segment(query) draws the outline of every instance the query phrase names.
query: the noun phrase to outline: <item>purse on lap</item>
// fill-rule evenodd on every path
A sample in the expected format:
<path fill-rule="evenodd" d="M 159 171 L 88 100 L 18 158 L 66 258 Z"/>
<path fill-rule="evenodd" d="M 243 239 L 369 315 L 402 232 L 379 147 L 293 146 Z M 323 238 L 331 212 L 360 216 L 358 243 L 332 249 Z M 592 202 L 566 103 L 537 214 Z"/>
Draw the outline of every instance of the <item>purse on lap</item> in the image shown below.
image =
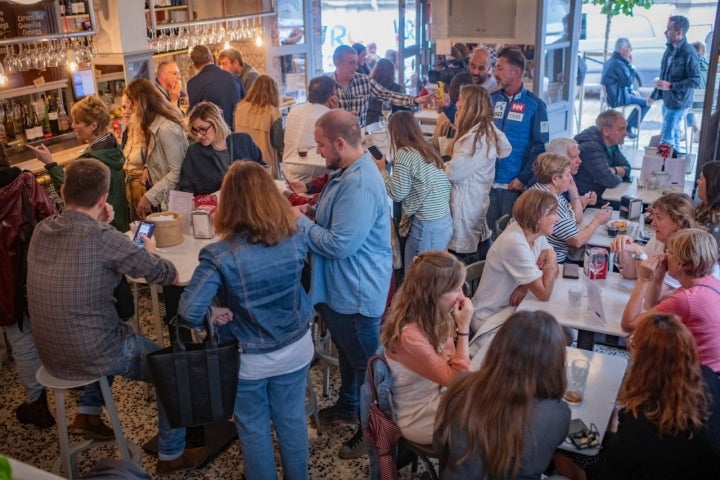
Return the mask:
<path fill-rule="evenodd" d="M 228 420 L 233 416 L 240 362 L 240 348 L 237 341 L 233 340 L 220 343 L 208 314 L 205 319 L 207 334 L 205 341 L 201 343 L 185 343 L 180 339 L 177 316 L 170 322 L 175 322 L 173 345 L 148 354 L 147 359 L 159 398 L 166 412 L 170 425 L 174 428 L 195 426 Z"/>

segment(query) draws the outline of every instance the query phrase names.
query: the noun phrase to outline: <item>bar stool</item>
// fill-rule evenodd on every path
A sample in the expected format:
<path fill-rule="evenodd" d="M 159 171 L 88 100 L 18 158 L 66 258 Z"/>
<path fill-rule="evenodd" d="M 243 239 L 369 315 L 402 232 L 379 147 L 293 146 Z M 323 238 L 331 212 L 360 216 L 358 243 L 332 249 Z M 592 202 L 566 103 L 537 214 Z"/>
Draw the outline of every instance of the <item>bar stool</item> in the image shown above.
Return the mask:
<path fill-rule="evenodd" d="M 122 459 L 133 462 L 139 465 L 141 460 L 141 453 L 139 447 L 125 438 L 117 413 L 107 378 L 103 376 L 96 379 L 84 380 L 66 380 L 55 377 L 48 372 L 42 365 L 35 374 L 38 382 L 47 388 L 53 389 L 55 395 L 56 417 L 60 447 L 60 456 L 53 465 L 53 473 L 62 475 L 64 473 L 69 479 L 80 478 L 77 458 L 80 453 L 95 446 L 112 442 L 116 443 L 120 452 Z M 100 386 L 107 411 L 111 421 L 115 437 L 114 441 L 103 441 L 87 440 L 70 447 L 65 406 L 65 390 L 84 386 L 98 381 Z"/>

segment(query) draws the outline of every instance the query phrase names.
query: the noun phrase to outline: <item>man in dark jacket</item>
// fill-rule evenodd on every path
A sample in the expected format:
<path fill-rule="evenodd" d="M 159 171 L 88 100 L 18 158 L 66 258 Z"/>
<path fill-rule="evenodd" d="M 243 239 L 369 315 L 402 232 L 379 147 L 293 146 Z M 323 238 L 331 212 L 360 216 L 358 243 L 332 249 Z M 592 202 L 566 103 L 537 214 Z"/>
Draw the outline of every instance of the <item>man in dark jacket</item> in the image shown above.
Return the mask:
<path fill-rule="evenodd" d="M 600 200 L 605 189 L 615 187 L 623 181 L 629 179 L 630 169 L 629 163 L 620 150 L 619 146 L 623 143 L 627 128 L 626 120 L 620 112 L 613 110 L 607 110 L 599 115 L 596 120 L 596 125 L 581 132 L 575 138 L 579 148 L 582 162 L 575 177 L 575 181 L 580 196 L 590 191 L 594 191 Z"/>
<path fill-rule="evenodd" d="M 638 105 L 641 110 L 640 119 L 635 108 L 627 120 L 628 126 L 628 136 L 636 139 L 638 126 L 642 121 L 650 108 L 647 99 L 640 96 L 632 88 L 635 77 L 635 71 L 632 65 L 632 47 L 628 38 L 620 37 L 615 44 L 615 50 L 610 58 L 604 63 L 601 84 L 606 87 L 608 105 L 613 108 L 631 105 Z"/>
<path fill-rule="evenodd" d="M 678 125 L 692 104 L 694 89 L 700 87 L 701 81 L 699 60 L 696 52 L 686 39 L 686 34 L 689 28 L 689 20 L 683 16 L 670 16 L 665 33 L 668 42 L 666 50 L 662 58 L 660 79 L 655 82 L 655 88 L 650 97 L 653 100 L 663 99 L 663 124 L 661 132 L 661 142 L 670 144 L 678 151 L 681 137 Z"/>

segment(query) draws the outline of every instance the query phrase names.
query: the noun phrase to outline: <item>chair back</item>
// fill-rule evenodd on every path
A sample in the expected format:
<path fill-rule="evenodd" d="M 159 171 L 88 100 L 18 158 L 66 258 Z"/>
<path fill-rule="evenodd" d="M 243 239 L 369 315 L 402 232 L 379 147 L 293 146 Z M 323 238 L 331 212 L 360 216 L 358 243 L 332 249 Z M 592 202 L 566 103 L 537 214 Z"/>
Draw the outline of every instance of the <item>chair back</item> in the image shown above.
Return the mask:
<path fill-rule="evenodd" d="M 466 277 L 465 282 L 463 286 L 463 291 L 466 296 L 472 298 L 479 285 L 480 279 L 481 279 L 485 264 L 485 260 L 482 260 L 471 264 L 466 267 Z"/>
<path fill-rule="evenodd" d="M 496 230 L 498 233 L 498 235 L 503 232 L 509 223 L 511 219 L 511 215 L 509 214 L 505 214 L 496 221 L 496 225 L 495 226 Z"/>

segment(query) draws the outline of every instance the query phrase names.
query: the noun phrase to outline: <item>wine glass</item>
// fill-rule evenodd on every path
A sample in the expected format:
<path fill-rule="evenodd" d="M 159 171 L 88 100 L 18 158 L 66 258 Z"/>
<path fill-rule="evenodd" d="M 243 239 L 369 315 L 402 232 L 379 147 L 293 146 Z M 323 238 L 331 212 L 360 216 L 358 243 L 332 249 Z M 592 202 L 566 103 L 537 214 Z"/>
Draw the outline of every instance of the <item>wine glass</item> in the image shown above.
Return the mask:
<path fill-rule="evenodd" d="M 187 96 L 181 96 L 178 100 L 178 106 L 185 116 L 186 115 L 189 108 L 189 97 Z"/>
<path fill-rule="evenodd" d="M 381 109 L 381 113 L 384 118 L 384 124 L 386 127 L 390 116 L 392 112 L 392 105 L 390 101 L 383 101 L 382 104 Z"/>
<path fill-rule="evenodd" d="M 626 264 L 625 259 L 626 261 L 625 255 L 622 254 L 625 252 L 616 252 L 614 255 L 613 262 L 618 271 L 619 275 L 617 287 L 621 288 L 623 278 L 622 273 L 624 268 Z"/>

